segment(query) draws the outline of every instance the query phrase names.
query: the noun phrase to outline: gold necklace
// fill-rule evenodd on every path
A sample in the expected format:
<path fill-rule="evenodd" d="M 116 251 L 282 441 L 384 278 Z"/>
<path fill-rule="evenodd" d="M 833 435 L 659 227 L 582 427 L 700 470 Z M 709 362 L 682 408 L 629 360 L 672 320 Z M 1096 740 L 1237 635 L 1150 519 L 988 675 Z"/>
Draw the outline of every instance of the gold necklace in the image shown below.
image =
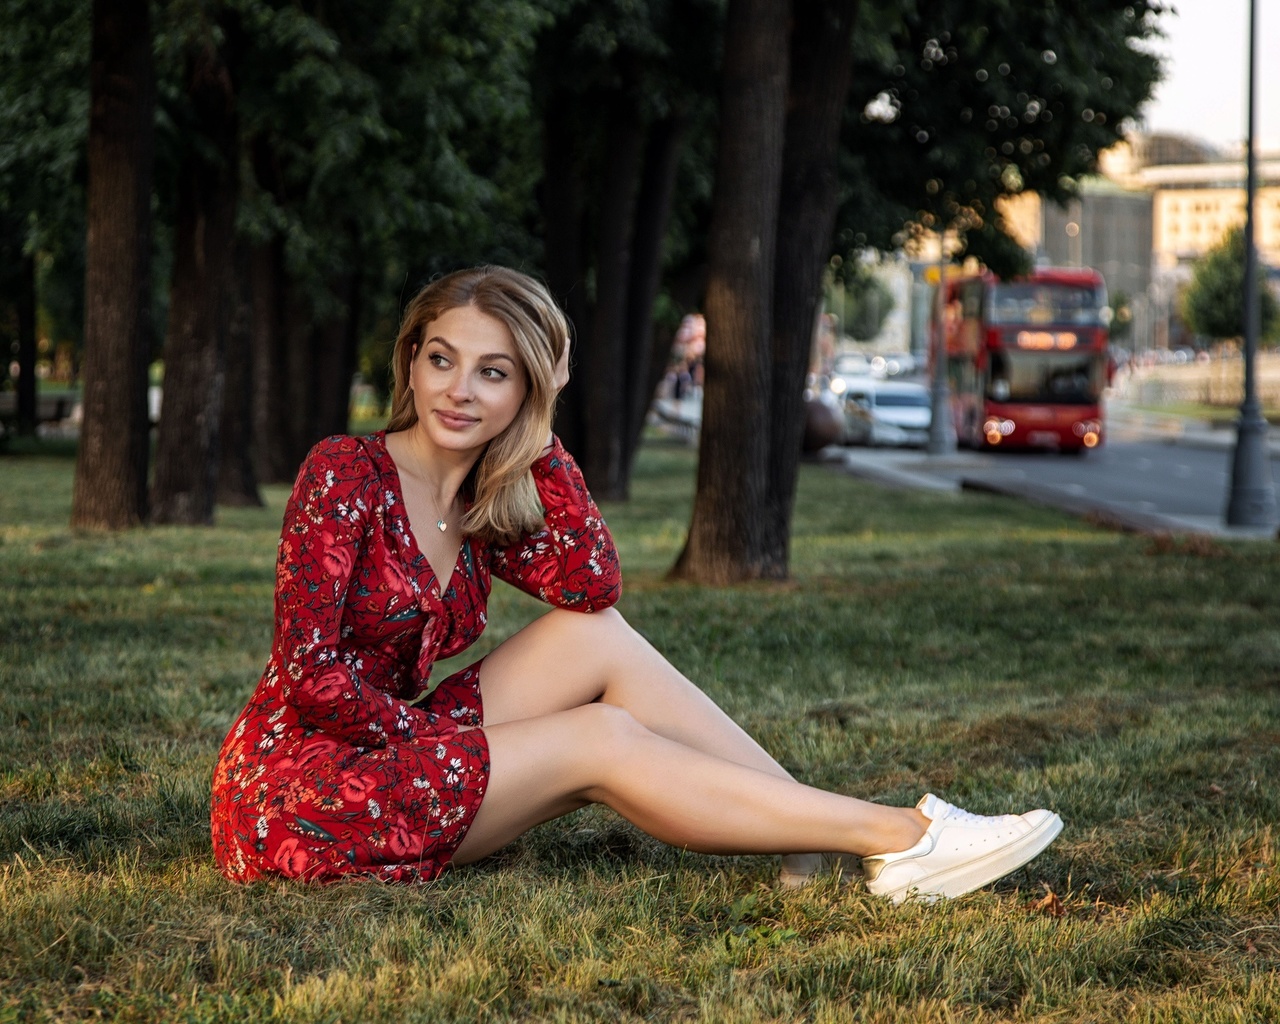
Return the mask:
<path fill-rule="evenodd" d="M 443 533 L 447 531 L 448 525 L 443 516 L 444 515 L 439 514 L 439 508 L 436 504 L 432 495 L 433 509 L 437 511 L 437 516 L 436 525 L 439 531 Z M 430 492 L 434 489 L 428 486 L 428 491 Z"/>
<path fill-rule="evenodd" d="M 437 489 L 434 485 L 434 481 L 422 469 L 422 463 L 419 458 L 419 470 L 427 487 L 428 496 L 432 499 L 433 510 L 437 512 L 436 526 L 441 533 L 447 532 L 448 525 L 444 517 L 440 512 L 439 507 L 435 502 L 434 495 Z"/>

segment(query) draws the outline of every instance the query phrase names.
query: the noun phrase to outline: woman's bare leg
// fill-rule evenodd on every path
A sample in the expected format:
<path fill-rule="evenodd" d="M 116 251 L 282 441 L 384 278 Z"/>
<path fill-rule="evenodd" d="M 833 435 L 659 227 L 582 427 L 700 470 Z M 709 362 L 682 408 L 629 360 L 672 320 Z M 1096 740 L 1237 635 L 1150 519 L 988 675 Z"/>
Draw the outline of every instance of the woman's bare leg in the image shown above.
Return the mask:
<path fill-rule="evenodd" d="M 591 614 L 552 610 L 502 643 L 484 661 L 480 675 L 485 727 L 523 719 L 535 718 L 597 702 L 622 707 L 650 731 L 706 753 L 786 779 L 790 775 L 700 689 L 687 679 L 613 609 Z"/>
<path fill-rule="evenodd" d="M 863 855 L 910 848 L 923 834 L 928 821 L 915 809 L 886 807 L 805 786 L 785 777 L 710 755 L 655 733 L 624 710 L 604 704 L 590 704 L 565 711 L 485 727 L 492 765 L 488 788 L 475 821 L 453 860 L 467 864 L 499 849 L 532 826 L 592 802 L 604 803 L 651 835 L 676 846 L 706 853 L 780 853 L 797 846 Z"/>
<path fill-rule="evenodd" d="M 480 678 L 485 726 L 537 717 L 598 702 L 620 707 L 653 732 L 697 750 L 785 779 L 792 777 L 731 718 L 669 662 L 614 609 L 590 614 L 554 609 L 509 638 L 484 660 Z M 783 875 L 792 884 L 819 870 L 823 860 L 817 854 L 791 852 L 803 848 L 790 844 L 783 855 Z"/>

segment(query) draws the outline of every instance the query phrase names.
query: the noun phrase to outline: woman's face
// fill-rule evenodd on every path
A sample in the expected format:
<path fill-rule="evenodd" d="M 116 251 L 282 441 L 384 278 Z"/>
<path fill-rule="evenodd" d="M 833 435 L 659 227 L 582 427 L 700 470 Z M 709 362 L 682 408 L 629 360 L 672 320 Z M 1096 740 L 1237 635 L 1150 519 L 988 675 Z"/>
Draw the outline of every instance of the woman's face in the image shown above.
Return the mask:
<path fill-rule="evenodd" d="M 526 376 L 514 339 L 504 323 L 470 305 L 449 309 L 427 324 L 411 366 L 410 383 L 419 424 L 431 442 L 445 450 L 479 457 L 485 445 L 512 424 L 528 392 Z"/>

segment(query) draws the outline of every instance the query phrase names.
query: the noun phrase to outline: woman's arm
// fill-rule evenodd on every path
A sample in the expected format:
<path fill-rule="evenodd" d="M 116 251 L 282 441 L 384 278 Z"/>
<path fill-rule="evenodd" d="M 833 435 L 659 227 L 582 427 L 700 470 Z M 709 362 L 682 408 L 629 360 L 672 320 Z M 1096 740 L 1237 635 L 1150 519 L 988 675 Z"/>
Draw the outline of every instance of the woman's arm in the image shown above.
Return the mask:
<path fill-rule="evenodd" d="M 621 591 L 621 575 L 616 549 L 610 532 L 587 489 L 578 466 L 556 438 L 530 469 L 545 511 L 546 527 L 506 547 L 493 549 L 492 574 L 530 594 L 559 607 L 582 611 L 602 610 L 615 604 Z"/>
<path fill-rule="evenodd" d="M 294 707 L 306 725 L 359 746 L 382 747 L 389 740 L 410 740 L 426 722 L 426 713 L 363 681 L 360 656 L 340 647 L 342 614 L 347 596 L 353 587 L 380 588 L 381 574 L 376 566 L 358 564 L 361 548 L 365 544 L 378 500 L 378 477 L 360 441 L 342 436 L 321 441 L 307 456 L 287 505 L 278 553 L 275 604 L 275 639 L 283 700 Z"/>

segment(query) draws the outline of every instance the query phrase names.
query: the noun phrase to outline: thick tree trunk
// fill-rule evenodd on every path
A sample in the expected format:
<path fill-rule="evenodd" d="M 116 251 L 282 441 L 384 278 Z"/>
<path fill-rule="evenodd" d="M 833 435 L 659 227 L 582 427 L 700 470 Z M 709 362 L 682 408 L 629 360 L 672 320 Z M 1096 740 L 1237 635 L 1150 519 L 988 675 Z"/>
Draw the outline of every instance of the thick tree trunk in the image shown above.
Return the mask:
<path fill-rule="evenodd" d="M 583 352 L 589 334 L 588 307 L 585 289 L 585 262 L 583 246 L 584 193 L 574 106 L 570 98 L 558 95 L 547 101 L 544 122 L 543 178 L 540 194 L 544 231 L 545 260 L 548 286 L 568 316 L 574 331 L 573 371 L 569 383 L 561 393 L 556 413 L 555 428 L 566 448 L 578 456 L 583 455 L 585 390 L 582 380 Z"/>
<path fill-rule="evenodd" d="M 212 525 L 220 455 L 219 436 L 223 412 L 225 338 L 231 313 L 235 216 L 238 198 L 239 147 L 234 85 L 224 56 L 210 40 L 189 55 L 187 92 L 196 114 L 196 138 L 188 144 L 179 173 L 177 220 L 168 332 L 166 340 L 164 389 L 150 510 L 153 522 Z M 201 153 L 198 142 L 207 142 L 212 153 Z"/>
<path fill-rule="evenodd" d="M 28 253 L 21 256 L 16 304 L 18 339 L 17 428 L 19 434 L 30 435 L 35 433 L 38 420 L 36 364 L 37 360 L 36 315 L 37 304 L 35 262 L 33 255 Z"/>
<path fill-rule="evenodd" d="M 231 308 L 226 337 L 224 395 L 216 502 L 222 506 L 262 506 L 253 461 L 253 388 L 255 379 L 251 330 L 251 313 L 247 279 L 248 247 L 242 244 L 237 246 L 232 268 Z"/>
<path fill-rule="evenodd" d="M 314 367 L 314 434 L 307 446 L 323 437 L 348 432 L 351 386 L 357 363 L 361 291 L 358 273 L 350 272 L 333 282 L 334 290 L 345 311 L 317 328 Z"/>
<path fill-rule="evenodd" d="M 672 573 L 677 577 L 715 585 L 760 577 L 763 565 L 762 533 L 770 426 L 769 384 L 775 251 L 786 107 L 788 52 L 785 45 L 790 5 L 776 0 L 731 0 L 726 23 L 718 158 L 708 250 L 706 382 L 696 492 L 689 537 Z"/>
<path fill-rule="evenodd" d="M 774 295 L 773 364 L 767 488 L 763 519 L 762 574 L 768 578 L 786 578 L 789 566 L 789 542 L 804 419 L 803 392 L 821 291 L 822 268 L 829 258 L 839 200 L 837 166 L 840 127 L 852 70 L 852 31 L 859 0 L 816 0 L 795 5 L 791 42 L 790 82 L 780 203 Z"/>
<path fill-rule="evenodd" d="M 628 428 L 626 342 L 632 235 L 645 134 L 633 104 L 619 94 L 610 105 L 608 140 L 602 182 L 596 265 L 596 292 L 589 339 L 583 355 L 586 392 L 585 442 L 582 468 L 586 482 L 598 499 L 620 500 L 626 497 L 623 449 Z"/>
<path fill-rule="evenodd" d="M 285 483 L 293 481 L 299 463 L 292 458 L 288 380 L 285 295 L 284 240 L 278 237 L 253 247 L 250 259 L 251 307 L 251 340 L 255 373 L 253 384 L 253 423 L 255 468 L 258 479 L 265 483 Z"/>
<path fill-rule="evenodd" d="M 121 529 L 141 523 L 145 517 L 149 432 L 146 393 L 150 338 L 149 324 L 151 223 L 150 203 L 153 168 L 155 90 L 148 0 L 93 0 L 90 81 L 90 120 L 87 153 L 88 168 L 83 422 L 75 472 L 71 524 L 79 528 Z"/>
<path fill-rule="evenodd" d="M 626 397 L 627 419 L 623 441 L 624 488 L 628 490 L 632 466 L 649 406 L 664 369 L 673 338 L 665 331 L 660 339 L 654 332 L 653 314 L 661 283 L 663 264 L 663 245 L 671 215 L 680 156 L 687 125 L 686 118 L 673 115 L 656 123 L 650 130 L 635 212 L 626 329 L 627 374 Z"/>
<path fill-rule="evenodd" d="M 312 443 L 317 439 L 316 405 L 314 387 L 318 328 L 313 319 L 311 305 L 295 282 L 285 273 L 285 328 L 284 379 L 277 382 L 276 399 L 284 404 L 286 415 L 284 462 L 289 467 L 285 480 L 292 480 Z"/>

